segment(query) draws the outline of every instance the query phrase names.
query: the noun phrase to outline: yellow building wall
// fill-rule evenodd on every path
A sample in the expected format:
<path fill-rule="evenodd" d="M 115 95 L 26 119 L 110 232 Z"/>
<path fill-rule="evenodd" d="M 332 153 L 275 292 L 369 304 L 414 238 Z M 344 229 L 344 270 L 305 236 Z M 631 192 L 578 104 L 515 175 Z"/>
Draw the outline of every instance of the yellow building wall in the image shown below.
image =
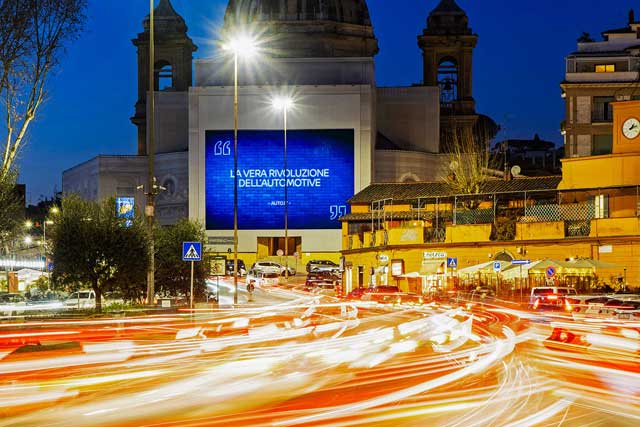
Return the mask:
<path fill-rule="evenodd" d="M 580 189 L 591 188 L 595 189 L 605 187 L 637 185 L 640 181 L 640 154 L 634 153 L 628 153 L 624 154 L 615 154 L 576 158 L 568 158 L 562 159 L 563 177 L 558 189 Z"/>
<path fill-rule="evenodd" d="M 591 222 L 590 237 L 616 236 L 624 236 L 637 235 L 640 231 L 639 222 L 639 218 L 609 218 L 605 219 L 600 219 L 592 220 Z"/>
<path fill-rule="evenodd" d="M 354 213 L 369 213 L 370 211 L 370 206 L 368 205 L 361 205 L 353 204 L 355 205 L 351 205 L 351 212 Z"/>
<path fill-rule="evenodd" d="M 636 216 L 638 199 L 637 195 L 625 195 L 623 196 L 617 196 L 609 198 L 609 216 L 612 218 L 628 218 Z"/>
<path fill-rule="evenodd" d="M 547 222 L 525 223 L 516 223 L 516 240 L 533 240 L 556 239 L 564 239 L 564 221 L 559 221 L 557 222 Z"/>
<path fill-rule="evenodd" d="M 398 228 L 390 229 L 388 234 L 389 236 L 389 245 L 410 244 L 419 244 L 423 243 L 423 227 L 408 227 L 404 228 Z"/>
<path fill-rule="evenodd" d="M 487 242 L 490 238 L 492 228 L 492 224 L 476 224 L 472 225 L 464 225 L 448 226 L 446 229 L 446 242 L 456 242 L 460 243 L 467 242 Z"/>

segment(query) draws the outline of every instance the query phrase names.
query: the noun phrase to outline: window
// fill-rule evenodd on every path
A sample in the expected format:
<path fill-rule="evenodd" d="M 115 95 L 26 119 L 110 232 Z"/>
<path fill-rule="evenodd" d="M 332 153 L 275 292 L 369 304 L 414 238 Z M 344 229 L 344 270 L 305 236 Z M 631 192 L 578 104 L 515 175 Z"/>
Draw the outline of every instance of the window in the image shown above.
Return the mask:
<path fill-rule="evenodd" d="M 608 195 L 598 195 L 593 198 L 594 201 L 595 213 L 594 217 L 598 219 L 607 218 L 609 213 L 608 199 Z"/>
<path fill-rule="evenodd" d="M 174 88 L 173 73 L 173 69 L 172 65 L 165 61 L 160 61 L 156 63 L 155 69 L 155 90 L 160 91 Z"/>
<path fill-rule="evenodd" d="M 450 103 L 458 99 L 458 69 L 457 62 L 452 58 L 445 58 L 440 63 L 438 69 L 438 82 L 441 94 L 441 103 Z"/>
<path fill-rule="evenodd" d="M 592 122 L 611 122 L 613 118 L 613 111 L 612 102 L 614 102 L 614 97 L 608 97 L 594 97 L 593 99 Z"/>
<path fill-rule="evenodd" d="M 603 64 L 599 65 L 595 65 L 595 72 L 598 73 L 610 73 L 615 72 L 615 64 Z"/>
<path fill-rule="evenodd" d="M 592 155 L 604 155 L 612 153 L 612 146 L 613 140 L 612 135 L 594 135 L 593 140 Z"/>

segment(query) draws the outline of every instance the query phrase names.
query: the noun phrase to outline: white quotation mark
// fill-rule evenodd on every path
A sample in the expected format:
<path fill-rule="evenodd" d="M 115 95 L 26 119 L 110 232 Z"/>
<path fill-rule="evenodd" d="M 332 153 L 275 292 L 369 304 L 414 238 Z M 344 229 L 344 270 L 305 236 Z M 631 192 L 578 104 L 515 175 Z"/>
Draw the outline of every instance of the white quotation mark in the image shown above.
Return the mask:
<path fill-rule="evenodd" d="M 347 214 L 347 209 L 346 205 L 333 205 L 330 207 L 330 211 L 331 217 L 330 215 L 330 220 L 335 220 Z"/>
<path fill-rule="evenodd" d="M 214 146 L 214 156 L 229 156 L 231 155 L 230 146 L 230 141 L 217 141 Z"/>

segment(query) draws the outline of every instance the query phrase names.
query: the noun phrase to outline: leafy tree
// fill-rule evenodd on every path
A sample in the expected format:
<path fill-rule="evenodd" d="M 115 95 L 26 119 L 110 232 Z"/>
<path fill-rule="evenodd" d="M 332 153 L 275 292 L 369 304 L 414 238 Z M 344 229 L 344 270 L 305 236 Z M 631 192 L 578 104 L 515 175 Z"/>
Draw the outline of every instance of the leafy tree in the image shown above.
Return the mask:
<path fill-rule="evenodd" d="M 85 19 L 86 0 L 0 0 L 0 96 L 2 103 L 0 113 L 4 114 L 4 121 L 5 130 L 2 134 L 2 159 L 0 163 L 0 179 L 9 174 L 19 151 L 24 144 L 28 128 L 45 98 L 48 80 L 63 56 L 66 43 L 78 38 L 84 26 Z"/>
<path fill-rule="evenodd" d="M 76 196 L 70 196 L 62 200 L 62 207 L 52 233 L 53 256 L 54 264 L 53 278 L 56 283 L 71 286 L 83 284 L 92 288 L 96 294 L 96 309 L 101 312 L 103 292 L 117 291 L 129 297 L 141 295 L 145 288 L 146 273 L 149 261 L 148 250 L 148 240 L 143 217 L 136 216 L 129 227 L 125 225 L 125 220 L 116 217 L 115 200 L 111 198 L 99 203 L 83 200 Z"/>
<path fill-rule="evenodd" d="M 191 267 L 190 262 L 182 261 L 182 243 L 186 241 L 205 242 L 205 233 L 203 227 L 199 223 L 184 219 L 172 226 L 156 228 L 156 288 L 158 292 L 174 296 L 181 293 L 187 295 L 190 289 L 190 275 Z M 194 266 L 194 295 L 202 295 L 204 288 L 205 269 L 202 262 L 196 262 Z"/>

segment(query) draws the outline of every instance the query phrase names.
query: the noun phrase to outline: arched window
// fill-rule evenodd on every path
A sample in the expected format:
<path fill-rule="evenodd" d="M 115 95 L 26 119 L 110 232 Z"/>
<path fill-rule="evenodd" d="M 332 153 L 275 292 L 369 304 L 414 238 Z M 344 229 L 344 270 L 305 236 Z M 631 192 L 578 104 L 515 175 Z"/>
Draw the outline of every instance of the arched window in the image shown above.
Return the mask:
<path fill-rule="evenodd" d="M 174 88 L 173 73 L 173 68 L 171 64 L 165 61 L 160 61 L 156 63 L 155 70 L 155 90 L 160 91 Z"/>
<path fill-rule="evenodd" d="M 495 261 L 499 261 L 510 262 L 514 260 L 514 256 L 507 251 L 505 250 L 504 250 L 497 253 L 496 254 L 494 258 Z"/>
<path fill-rule="evenodd" d="M 440 62 L 438 69 L 438 82 L 441 93 L 441 103 L 449 103 L 458 99 L 458 66 L 456 60 L 452 58 L 443 58 Z"/>

